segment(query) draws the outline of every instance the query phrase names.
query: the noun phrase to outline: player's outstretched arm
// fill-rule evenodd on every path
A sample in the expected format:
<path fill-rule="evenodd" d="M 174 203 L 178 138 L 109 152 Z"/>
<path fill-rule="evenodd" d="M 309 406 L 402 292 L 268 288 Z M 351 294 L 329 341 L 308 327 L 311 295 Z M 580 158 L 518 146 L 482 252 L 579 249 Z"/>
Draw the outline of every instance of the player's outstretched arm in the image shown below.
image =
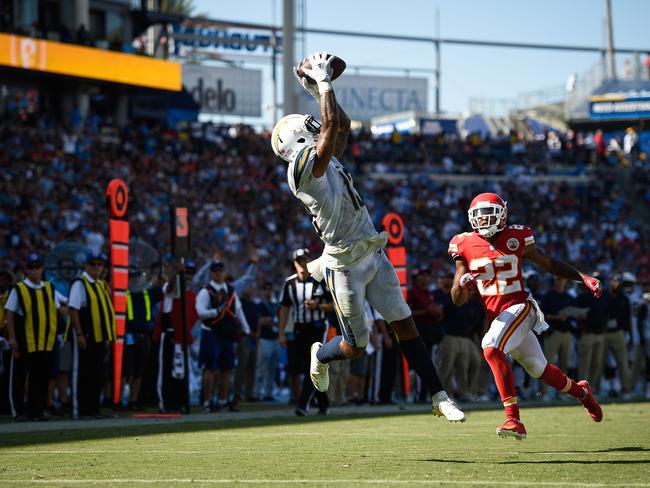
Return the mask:
<path fill-rule="evenodd" d="M 536 264 L 543 269 L 557 276 L 571 280 L 583 282 L 591 291 L 598 298 L 602 292 L 602 286 L 599 280 L 583 273 L 573 266 L 561 260 L 551 257 L 539 249 L 534 245 L 527 245 L 524 251 L 523 256 Z"/>
<path fill-rule="evenodd" d="M 467 302 L 469 298 L 469 283 L 474 279 L 470 273 L 467 264 L 461 259 L 455 259 L 456 270 L 451 291 L 452 302 L 457 306 L 460 306 Z M 469 281 L 467 280 L 469 275 Z"/>
<path fill-rule="evenodd" d="M 322 177 L 334 153 L 337 138 L 339 130 L 339 120 L 338 105 L 332 88 L 331 79 L 332 70 L 331 63 L 334 57 L 326 53 L 315 53 L 308 57 L 311 68 L 303 68 L 303 72 L 313 79 L 317 84 L 320 97 L 321 127 L 316 150 L 316 156 L 312 172 L 313 176 L 317 177 Z"/>

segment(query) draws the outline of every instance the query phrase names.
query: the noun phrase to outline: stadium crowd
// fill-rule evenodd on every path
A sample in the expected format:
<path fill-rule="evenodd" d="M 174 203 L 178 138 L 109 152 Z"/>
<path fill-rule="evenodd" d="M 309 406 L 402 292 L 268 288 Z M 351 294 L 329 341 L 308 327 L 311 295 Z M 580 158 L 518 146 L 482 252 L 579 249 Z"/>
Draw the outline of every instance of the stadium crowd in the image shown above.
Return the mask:
<path fill-rule="evenodd" d="M 108 249 L 104 190 L 111 178 L 121 177 L 130 188 L 129 217 L 132 235 L 152 245 L 169 264 L 169 203 L 185 198 L 191 210 L 193 256 L 199 264 L 218 257 L 232 278 L 251 273 L 250 256 L 254 255 L 253 275 L 238 292 L 254 324 L 258 318 L 257 304 L 266 303 L 273 324 L 277 324 L 277 305 L 285 278 L 293 272 L 293 252 L 305 248 L 318 255 L 321 245 L 305 212 L 290 195 L 284 166 L 272 154 L 266 133 L 260 134 L 245 126 L 224 127 L 196 123 L 173 129 L 143 122 L 121 128 L 92 116 L 68 130 L 43 114 L 18 121 L 7 117 L 0 125 L 0 260 L 4 274 L 17 282 L 30 255 L 46 255 L 61 242 L 81 242 L 93 256 Z M 650 202 L 648 187 L 650 168 L 643 151 L 625 149 L 624 141 L 605 142 L 602 134 L 552 133 L 536 138 L 514 132 L 491 139 L 476 135 L 423 137 L 394 134 L 388 138 L 376 138 L 365 132 L 352 135 L 345 160 L 376 224 L 388 210 L 403 214 L 407 229 L 406 240 L 415 287 L 417 276 L 429 274 L 431 280 L 424 288 L 438 291 L 438 312 L 432 315 L 430 326 L 443 329 L 431 343 L 434 354 L 445 334 L 456 335 L 456 323 L 445 323 L 444 284 L 452 265 L 446 254 L 449 238 L 468 228 L 465 209 L 474 194 L 493 190 L 509 200 L 509 223 L 529 224 L 535 231 L 537 243 L 549 253 L 600 274 L 611 287 L 611 295 L 631 292 L 635 305 L 625 318 L 613 305 L 605 327 L 625 330 L 630 358 L 617 363 L 622 383 L 607 389 L 628 394 L 633 393 L 632 370 L 643 387 L 641 361 L 646 354 L 635 351 L 644 340 L 647 317 L 638 315 L 650 276 L 647 224 L 640 213 Z M 468 338 L 461 377 L 471 370 L 477 377 L 456 379 L 451 390 L 464 399 L 490 398 L 490 391 L 475 340 L 482 323 L 478 311 L 469 309 L 462 335 Z M 359 382 L 353 379 L 356 401 L 393 401 L 395 393 L 373 380 L 374 393 L 359 394 Z M 590 317 L 563 317 L 577 342 Z M 394 346 L 389 336 L 377 326 L 376 351 Z M 243 393 L 234 389 L 241 398 L 274 397 L 273 391 Z M 542 297 L 553 287 L 542 275 L 536 290 Z M 358 376 L 383 362 L 377 357 L 356 371 Z M 572 352 L 570 368 L 578 368 L 579 358 Z M 276 388 L 288 382 L 282 374 L 277 374 Z M 251 326 L 253 343 L 259 339 L 259 329 Z M 333 393 L 336 402 L 343 402 L 348 395 Z M 581 290 L 571 290 L 572 300 L 580 298 Z M 592 310 L 594 305 L 581 303 L 581 308 Z"/>

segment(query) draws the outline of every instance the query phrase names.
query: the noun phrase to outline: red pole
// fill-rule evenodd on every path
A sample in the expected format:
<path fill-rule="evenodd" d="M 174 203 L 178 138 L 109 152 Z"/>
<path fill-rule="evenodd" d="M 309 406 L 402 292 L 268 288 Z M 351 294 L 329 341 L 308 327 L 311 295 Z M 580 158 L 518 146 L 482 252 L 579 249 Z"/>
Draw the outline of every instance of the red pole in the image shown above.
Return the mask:
<path fill-rule="evenodd" d="M 385 231 L 389 234 L 387 250 L 387 256 L 395 268 L 401 287 L 404 298 L 406 299 L 407 289 L 406 287 L 407 283 L 407 255 L 406 248 L 403 244 L 404 234 L 404 224 L 402 219 L 397 213 L 388 213 L 383 217 L 382 224 Z M 408 396 L 410 392 L 410 385 L 409 366 L 403 354 L 402 355 L 402 362 L 404 395 Z"/>
<path fill-rule="evenodd" d="M 116 339 L 113 345 L 114 352 L 113 357 L 114 364 L 113 371 L 113 403 L 118 406 L 121 396 L 121 382 L 126 316 L 126 293 L 128 289 L 128 257 L 129 225 L 126 215 L 128 204 L 128 188 L 122 179 L 113 179 L 109 184 L 106 192 L 109 217 L 111 268 L 112 275 L 111 286 L 116 322 Z"/>

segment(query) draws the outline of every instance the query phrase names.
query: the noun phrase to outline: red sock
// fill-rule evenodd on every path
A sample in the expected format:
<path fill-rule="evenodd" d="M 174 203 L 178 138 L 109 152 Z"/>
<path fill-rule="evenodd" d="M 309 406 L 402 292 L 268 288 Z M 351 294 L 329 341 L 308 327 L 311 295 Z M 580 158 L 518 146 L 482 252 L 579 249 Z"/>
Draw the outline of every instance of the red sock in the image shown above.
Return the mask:
<path fill-rule="evenodd" d="M 585 397 L 585 390 L 573 380 L 569 378 L 558 368 L 555 365 L 548 363 L 540 379 L 550 386 L 562 392 L 581 400 Z"/>
<path fill-rule="evenodd" d="M 517 403 L 515 381 L 512 369 L 503 352 L 498 349 L 493 347 L 484 349 L 484 356 L 492 371 L 494 379 L 506 412 L 506 417 L 519 420 L 519 411 Z"/>

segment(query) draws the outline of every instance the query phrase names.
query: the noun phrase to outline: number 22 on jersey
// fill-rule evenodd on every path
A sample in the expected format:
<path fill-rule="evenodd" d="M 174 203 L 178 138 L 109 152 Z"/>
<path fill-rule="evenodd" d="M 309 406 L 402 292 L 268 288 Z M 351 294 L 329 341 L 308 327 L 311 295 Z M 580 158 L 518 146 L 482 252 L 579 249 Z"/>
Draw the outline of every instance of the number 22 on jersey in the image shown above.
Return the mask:
<path fill-rule="evenodd" d="M 517 292 L 522 290 L 521 280 L 519 279 L 518 258 L 516 255 L 504 255 L 494 258 L 484 257 L 472 259 L 469 265 L 470 270 L 476 277 L 476 281 L 479 292 L 482 296 L 504 295 Z"/>

